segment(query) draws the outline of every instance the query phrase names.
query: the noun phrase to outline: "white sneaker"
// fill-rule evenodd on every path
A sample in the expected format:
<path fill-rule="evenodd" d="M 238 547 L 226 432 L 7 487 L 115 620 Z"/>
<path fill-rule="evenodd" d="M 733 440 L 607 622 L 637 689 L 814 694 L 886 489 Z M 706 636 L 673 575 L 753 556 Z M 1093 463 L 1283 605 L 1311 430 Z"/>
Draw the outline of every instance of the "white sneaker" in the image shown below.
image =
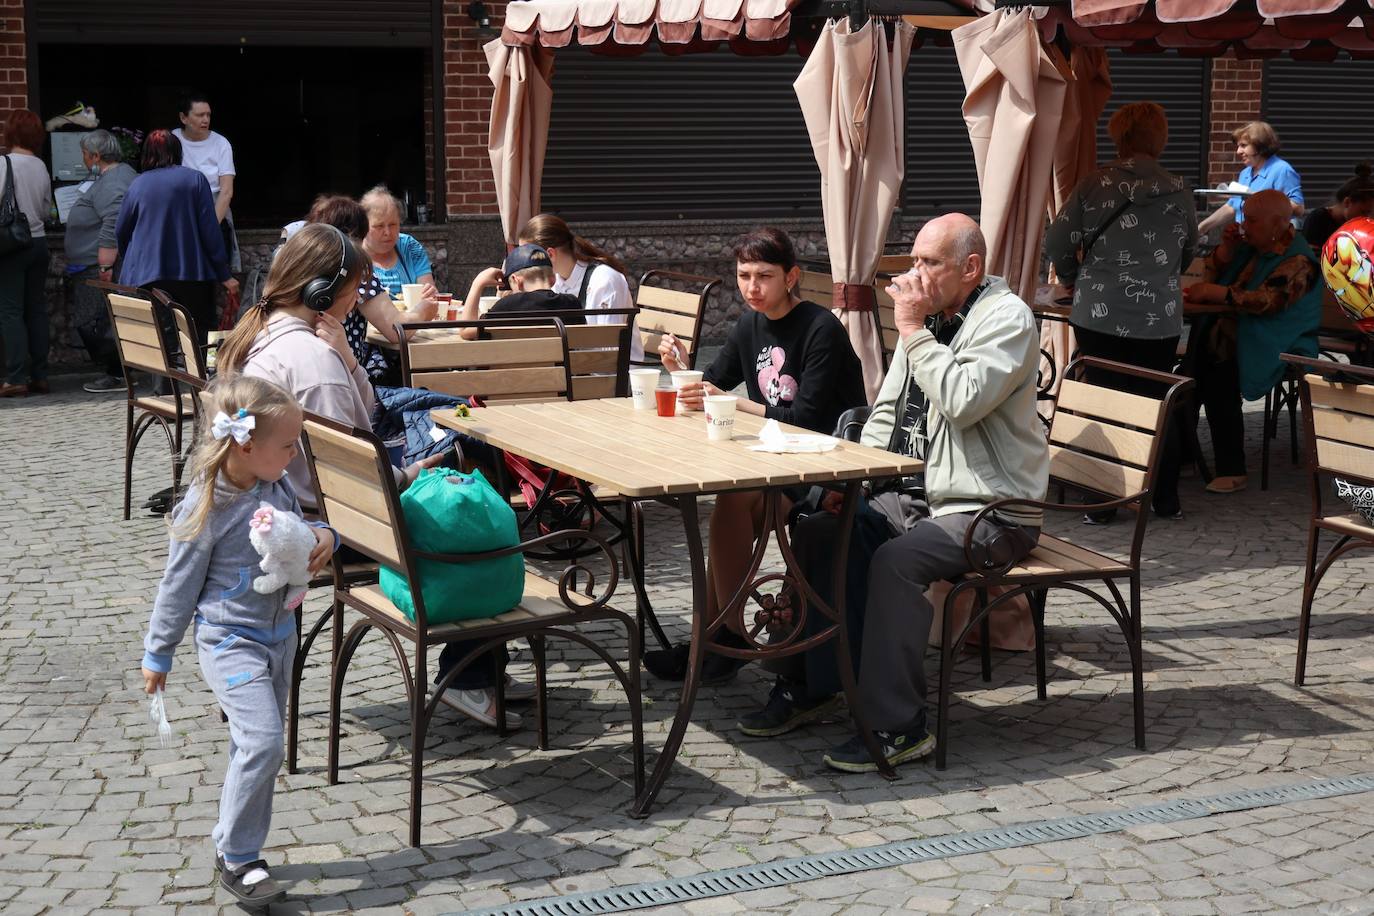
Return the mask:
<path fill-rule="evenodd" d="M 508 702 L 526 702 L 535 700 L 537 692 L 537 686 L 535 682 L 518 681 L 510 674 L 505 675 L 505 697 Z"/>
<path fill-rule="evenodd" d="M 439 701 L 465 716 L 492 728 L 497 727 L 495 689 L 462 690 L 449 687 L 439 697 Z M 521 715 L 506 709 L 506 729 L 518 729 L 522 723 Z"/>

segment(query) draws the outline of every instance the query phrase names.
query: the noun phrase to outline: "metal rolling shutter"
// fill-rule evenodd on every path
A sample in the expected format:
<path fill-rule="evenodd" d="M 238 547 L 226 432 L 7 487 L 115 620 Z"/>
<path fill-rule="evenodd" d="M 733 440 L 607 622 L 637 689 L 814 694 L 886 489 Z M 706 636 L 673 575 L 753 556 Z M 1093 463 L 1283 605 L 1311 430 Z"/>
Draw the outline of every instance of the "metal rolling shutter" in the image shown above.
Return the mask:
<path fill-rule="evenodd" d="M 1353 176 L 1355 163 L 1374 158 L 1374 121 L 1368 117 L 1374 94 L 1374 61 L 1340 59 L 1326 64 L 1277 59 L 1264 63 L 1262 115 L 1278 132 L 1282 146 L 1281 154 L 1299 173 L 1308 210 L 1326 204 L 1341 183 Z"/>
<path fill-rule="evenodd" d="M 571 219 L 757 218 L 820 215 L 819 174 L 792 85 L 804 62 L 795 52 L 775 57 L 742 57 L 727 50 L 670 57 L 653 46 L 640 56 L 627 58 L 600 56 L 578 46 L 557 51 L 553 80 L 554 94 L 542 189 L 542 205 Z"/>
<path fill-rule="evenodd" d="M 903 217 L 925 219 L 943 212 L 958 211 L 977 217 L 980 205 L 976 168 L 961 111 L 964 91 L 953 49 L 929 45 L 913 50 L 908 66 L 906 86 L 907 139 L 906 182 L 903 197 Z M 1162 159 L 1163 166 L 1195 183 L 1205 156 L 1207 68 L 1203 60 L 1180 58 L 1174 53 L 1129 55 L 1113 50 L 1109 51 L 1114 93 L 1098 125 L 1099 161 L 1109 161 L 1115 151 L 1106 131 L 1107 120 L 1120 106 L 1130 102 L 1152 100 L 1164 106 L 1170 118 L 1170 139 Z"/>
<path fill-rule="evenodd" d="M 1107 124 L 1112 114 L 1124 104 L 1142 101 L 1154 101 L 1165 108 L 1169 121 L 1169 140 L 1160 161 L 1166 169 L 1184 178 L 1190 188 L 1202 186 L 1206 173 L 1205 163 L 1210 119 L 1207 111 L 1209 68 L 1203 59 L 1179 57 L 1176 52 L 1130 55 L 1114 49 L 1109 51 L 1113 93 L 1098 124 L 1098 160 L 1104 163 L 1115 156 L 1115 148 L 1107 132 Z"/>
<path fill-rule="evenodd" d="M 433 0 L 174 0 L 32 0 L 36 39 L 39 43 L 90 44 L 190 45 L 225 44 L 358 47 L 428 47 L 431 43 Z"/>

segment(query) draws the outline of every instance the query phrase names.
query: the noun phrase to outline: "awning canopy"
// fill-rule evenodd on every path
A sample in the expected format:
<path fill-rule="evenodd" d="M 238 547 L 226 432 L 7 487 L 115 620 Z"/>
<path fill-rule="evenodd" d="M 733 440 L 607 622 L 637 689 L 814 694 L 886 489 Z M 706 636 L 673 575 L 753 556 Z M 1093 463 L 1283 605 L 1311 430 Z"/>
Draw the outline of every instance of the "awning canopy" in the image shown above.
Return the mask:
<path fill-rule="evenodd" d="M 1374 57 L 1374 0 L 1071 0 L 1063 5 L 1032 7 L 1045 40 L 1061 35 L 1074 47 L 1117 47 L 1140 53 L 1176 49 L 1183 55 L 1210 57 L 1233 52 L 1239 58 L 1264 58 L 1286 54 L 1300 60 L 1330 60 L 1344 50 L 1356 57 Z M 513 0 L 507 6 L 501 40 L 508 45 L 540 45 L 554 49 L 576 44 L 611 51 L 622 48 L 633 51 L 656 40 L 669 53 L 710 48 L 725 40 L 739 53 L 781 52 L 795 37 L 805 53 L 814 37 L 799 38 L 793 28 L 793 14 L 803 0 Z M 943 0 L 949 10 L 981 14 L 993 11 L 995 0 Z M 889 16 L 905 12 L 903 0 L 879 0 L 873 10 Z M 911 0 L 911 11 L 928 13 L 931 4 L 925 0 Z M 931 16 L 912 16 L 912 25 L 929 26 Z"/>
<path fill-rule="evenodd" d="M 666 46 L 682 46 L 739 39 L 755 42 L 786 41 L 791 27 L 792 10 L 801 0 L 513 0 L 506 7 L 502 39 L 508 46 L 538 44 L 555 49 L 574 43 L 585 46 L 611 45 L 631 46 L 648 44 L 653 39 Z"/>
<path fill-rule="evenodd" d="M 1218 56 L 1232 51 L 1240 58 L 1261 58 L 1287 54 L 1298 59 L 1333 59 L 1342 49 L 1358 57 L 1374 56 L 1374 0 L 1074 0 L 1062 6 L 1035 8 L 1044 39 L 1050 40 L 1059 32 L 1074 46 L 1110 46 L 1141 52 L 1175 49 L 1188 56 Z M 962 6 L 987 12 L 987 0 L 960 0 Z"/>

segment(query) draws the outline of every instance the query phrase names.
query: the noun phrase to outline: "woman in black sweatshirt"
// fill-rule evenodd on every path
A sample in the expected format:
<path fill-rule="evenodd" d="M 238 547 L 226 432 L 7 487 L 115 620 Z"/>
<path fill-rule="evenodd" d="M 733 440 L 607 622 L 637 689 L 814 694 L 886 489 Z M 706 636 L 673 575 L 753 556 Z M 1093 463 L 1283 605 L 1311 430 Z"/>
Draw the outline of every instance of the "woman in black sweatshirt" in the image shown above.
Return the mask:
<path fill-rule="evenodd" d="M 706 395 L 728 393 L 743 382 L 749 399 L 739 401 L 737 410 L 826 434 L 833 433 L 841 412 L 866 403 L 861 366 L 842 324 L 828 309 L 795 295 L 800 273 L 791 239 L 778 228 L 761 228 L 738 238 L 734 246 L 739 290 L 749 310 L 734 325 L 721 352 L 704 372 L 704 382 L 682 388 L 678 399 L 687 409 L 700 410 Z M 735 593 L 747 575 L 754 542 L 764 528 L 762 490 L 719 494 L 709 525 L 707 603 L 708 619 L 717 615 L 721 602 Z M 659 677 L 676 680 L 685 676 L 688 646 L 680 645 L 671 650 L 645 653 L 644 666 Z M 720 683 L 729 680 L 743 663 L 710 653 L 703 664 L 703 684 Z M 669 372 L 687 367 L 679 362 L 679 343 L 669 333 L 660 342 L 660 357 Z M 723 643 L 745 644 L 736 632 L 718 636 Z"/>

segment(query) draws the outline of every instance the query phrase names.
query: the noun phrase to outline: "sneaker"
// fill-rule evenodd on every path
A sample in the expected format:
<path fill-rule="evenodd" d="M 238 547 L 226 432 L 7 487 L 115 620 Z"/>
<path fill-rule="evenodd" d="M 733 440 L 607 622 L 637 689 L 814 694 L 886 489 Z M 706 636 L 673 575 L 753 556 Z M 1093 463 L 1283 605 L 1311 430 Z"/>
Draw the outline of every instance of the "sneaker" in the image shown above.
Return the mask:
<path fill-rule="evenodd" d="M 494 688 L 465 690 L 449 687 L 439 697 L 439 701 L 463 715 L 489 727 L 495 728 L 497 724 L 496 715 L 496 700 Z M 505 714 L 507 730 L 518 729 L 522 723 L 521 716 L 507 709 Z"/>
<path fill-rule="evenodd" d="M 529 702 L 535 699 L 537 692 L 537 684 L 532 681 L 519 681 L 509 674 L 505 674 L 505 697 L 508 702 Z"/>
<path fill-rule="evenodd" d="M 123 378 L 110 375 L 106 375 L 84 384 L 83 388 L 86 392 L 95 393 L 122 392 L 127 390 L 126 382 Z"/>
<path fill-rule="evenodd" d="M 754 737 L 773 737 L 782 735 L 810 722 L 815 721 L 837 710 L 840 706 L 841 694 L 835 694 L 817 699 L 799 696 L 801 687 L 779 676 L 775 682 L 766 705 L 762 709 L 741 717 L 737 723 L 738 730 L 746 735 Z"/>
<path fill-rule="evenodd" d="M 1082 519 L 1083 524 L 1093 526 L 1103 526 L 1108 525 L 1114 522 L 1117 514 L 1117 509 L 1108 509 L 1089 513 L 1085 513 Z"/>
<path fill-rule="evenodd" d="M 935 739 L 927 732 L 923 715 L 912 728 L 901 732 L 875 731 L 876 736 L 888 763 L 893 766 L 928 756 L 935 749 Z M 876 772 L 878 768 L 861 737 L 856 735 L 843 744 L 836 747 L 824 755 L 823 760 L 826 765 L 834 769 L 853 773 Z"/>
<path fill-rule="evenodd" d="M 285 891 L 268 873 L 266 861 L 258 860 L 231 868 L 218 853 L 216 863 L 220 884 L 244 906 L 259 908 L 265 908 L 272 903 L 281 900 L 285 895 Z"/>
<path fill-rule="evenodd" d="M 659 679 L 669 681 L 685 681 L 690 656 L 690 645 L 682 642 L 669 649 L 653 650 L 642 655 L 642 666 Z M 748 664 L 748 660 L 729 657 L 708 652 L 703 662 L 700 683 L 704 686 L 717 686 L 730 682 L 742 667 Z M 744 648 L 743 640 L 731 633 L 727 639 L 732 646 L 736 640 Z"/>

